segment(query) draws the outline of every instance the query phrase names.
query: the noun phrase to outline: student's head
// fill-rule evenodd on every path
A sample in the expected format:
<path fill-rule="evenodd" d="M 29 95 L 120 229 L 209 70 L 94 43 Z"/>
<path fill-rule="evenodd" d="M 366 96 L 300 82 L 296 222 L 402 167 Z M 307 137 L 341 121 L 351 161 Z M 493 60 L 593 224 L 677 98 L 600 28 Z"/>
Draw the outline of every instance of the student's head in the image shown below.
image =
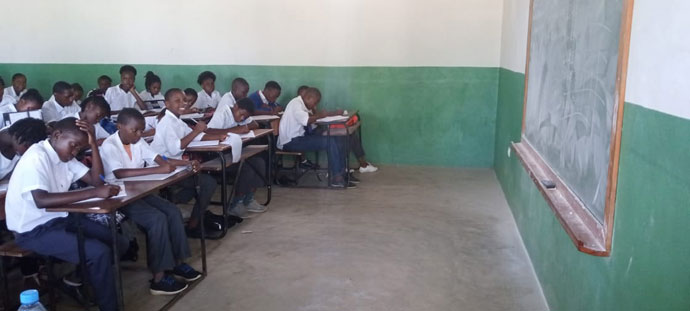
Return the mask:
<path fill-rule="evenodd" d="M 19 100 L 15 106 L 18 112 L 28 111 L 41 109 L 44 101 L 43 97 L 40 94 L 36 89 L 29 89 L 25 94 L 21 96 Z"/>
<path fill-rule="evenodd" d="M 145 76 L 145 87 L 148 92 L 152 95 L 156 95 L 160 93 L 161 87 L 161 80 L 159 76 L 155 75 L 152 71 L 148 71 Z"/>
<path fill-rule="evenodd" d="M 81 114 L 84 119 L 91 124 L 95 124 L 99 122 L 104 118 L 111 114 L 110 106 L 104 98 L 100 96 L 90 96 L 83 101 L 81 105 Z"/>
<path fill-rule="evenodd" d="M 71 85 L 73 92 L 73 99 L 74 101 L 81 100 L 83 96 L 84 92 L 84 91 L 82 87 L 79 83 L 74 83 Z"/>
<path fill-rule="evenodd" d="M 12 77 L 12 85 L 15 91 L 15 93 L 19 94 L 21 92 L 26 88 L 27 80 L 26 76 L 24 74 L 20 73 L 15 73 Z"/>
<path fill-rule="evenodd" d="M 23 155 L 30 146 L 47 138 L 47 129 L 45 124 L 42 120 L 31 118 L 26 118 L 17 121 L 10 126 L 7 133 L 13 138 L 13 147 L 18 155 Z"/>
<path fill-rule="evenodd" d="M 117 123 L 117 127 L 119 132 L 119 136 L 123 144 L 130 144 L 137 143 L 140 139 L 145 129 L 145 119 L 143 115 L 137 110 L 133 108 L 124 108 L 118 115 Z"/>
<path fill-rule="evenodd" d="M 302 98 L 306 107 L 311 110 L 312 109 L 313 109 L 317 106 L 321 99 L 321 95 L 320 91 L 316 88 L 311 88 L 311 87 L 304 91 L 304 95 Z"/>
<path fill-rule="evenodd" d="M 112 79 L 108 76 L 107 75 L 103 75 L 99 77 L 97 81 L 98 87 L 98 89 L 102 90 L 106 90 L 107 88 L 111 87 L 112 83 Z"/>
<path fill-rule="evenodd" d="M 249 85 L 247 81 L 243 78 L 239 77 L 232 81 L 231 88 L 231 93 L 233 96 L 235 100 L 240 100 L 247 97 L 249 90 Z"/>
<path fill-rule="evenodd" d="M 135 79 L 137 72 L 135 68 L 133 66 L 129 65 L 125 65 L 121 67 L 119 72 L 121 81 L 120 82 L 120 87 L 126 92 L 128 92 L 134 85 Z"/>
<path fill-rule="evenodd" d="M 198 94 L 197 93 L 194 89 L 190 88 L 186 88 L 184 91 L 185 97 L 185 101 L 187 105 L 187 107 L 189 107 L 193 106 L 198 98 Z"/>
<path fill-rule="evenodd" d="M 73 93 L 72 86 L 68 83 L 64 81 L 59 81 L 54 84 L 53 89 L 53 94 L 56 102 L 62 106 L 67 106 L 72 104 L 73 98 Z"/>
<path fill-rule="evenodd" d="M 1 76 L 0 79 L 0 101 L 4 95 L 5 82 L 4 81 Z"/>
<path fill-rule="evenodd" d="M 62 162 L 67 162 L 75 158 L 88 144 L 88 135 L 78 127 L 76 123 L 77 119 L 72 117 L 69 117 L 56 122 L 52 125 L 53 130 L 50 136 L 50 142 Z"/>
<path fill-rule="evenodd" d="M 185 100 L 185 94 L 181 89 L 177 88 L 173 88 L 166 91 L 165 96 L 165 104 L 166 108 L 177 115 L 182 115 L 186 111 L 187 107 Z"/>
<path fill-rule="evenodd" d="M 254 114 L 255 107 L 253 101 L 248 98 L 243 98 L 243 99 L 238 100 L 233 110 L 233 116 L 236 122 L 241 122 L 248 118 Z"/>
<path fill-rule="evenodd" d="M 280 95 L 281 93 L 281 87 L 277 82 L 273 81 L 268 81 L 265 85 L 264 90 L 263 88 L 263 93 L 267 100 L 271 103 L 275 103 Z"/>
<path fill-rule="evenodd" d="M 298 96 L 300 96 L 304 97 L 304 92 L 310 87 L 306 85 L 303 85 L 299 87 L 297 91 Z"/>
<path fill-rule="evenodd" d="M 215 89 L 215 83 L 216 77 L 214 73 L 209 71 L 205 71 L 198 75 L 197 83 L 201 86 L 201 88 L 210 95 Z"/>

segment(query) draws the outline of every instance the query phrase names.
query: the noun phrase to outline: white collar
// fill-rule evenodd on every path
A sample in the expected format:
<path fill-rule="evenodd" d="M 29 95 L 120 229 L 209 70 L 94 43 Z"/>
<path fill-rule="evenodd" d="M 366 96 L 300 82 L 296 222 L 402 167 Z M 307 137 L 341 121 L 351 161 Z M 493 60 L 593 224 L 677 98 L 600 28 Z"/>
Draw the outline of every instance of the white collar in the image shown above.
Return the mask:
<path fill-rule="evenodd" d="M 43 147 L 45 149 L 52 164 L 57 164 L 62 163 L 61 158 L 60 160 L 59 156 L 53 147 L 50 143 L 49 139 L 45 139 L 47 140 L 42 141 Z"/>
<path fill-rule="evenodd" d="M 269 103 L 262 91 L 263 90 L 259 90 L 258 92 L 261 99 L 263 103 L 268 105 Z"/>

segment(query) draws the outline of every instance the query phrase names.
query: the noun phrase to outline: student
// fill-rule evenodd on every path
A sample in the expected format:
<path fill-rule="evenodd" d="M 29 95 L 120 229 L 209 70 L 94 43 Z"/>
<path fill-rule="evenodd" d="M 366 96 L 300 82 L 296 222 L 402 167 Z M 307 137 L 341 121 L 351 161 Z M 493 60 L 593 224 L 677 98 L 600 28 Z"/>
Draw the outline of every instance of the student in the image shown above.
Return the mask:
<path fill-rule="evenodd" d="M 57 81 L 53 87 L 53 96 L 42 105 L 42 115 L 44 122 L 48 123 L 63 119 L 68 116 L 71 116 L 80 111 L 80 107 L 73 102 L 73 91 L 71 85 L 63 81 Z"/>
<path fill-rule="evenodd" d="M 254 200 L 254 195 L 257 188 L 264 185 L 264 181 L 261 175 L 265 173 L 265 164 L 263 159 L 259 157 L 253 157 L 246 160 L 248 165 L 244 165 L 240 173 L 241 177 L 236 188 L 234 200 L 231 202 L 230 209 L 231 214 L 240 217 L 246 217 L 245 211 L 260 213 L 265 212 L 267 208 Z M 247 133 L 251 130 L 258 128 L 258 124 L 250 118 L 254 111 L 254 104 L 249 98 L 243 98 L 228 108 L 228 102 L 219 104 L 219 106 L 208 125 L 209 126 L 208 133 L 226 134 L 229 133 L 242 134 Z M 236 95 L 240 97 L 241 93 Z M 239 202 L 243 203 L 241 206 Z"/>
<path fill-rule="evenodd" d="M 4 113 L 10 113 L 37 110 L 41 109 L 44 99 L 36 89 L 28 89 L 21 97 L 17 103 L 0 107 L 0 119 Z"/>
<path fill-rule="evenodd" d="M 319 90 L 315 88 L 308 88 L 304 93 L 304 97 L 298 96 L 291 100 L 288 104 L 279 125 L 279 134 L 277 142 L 277 148 L 287 151 L 309 151 L 328 150 L 328 160 L 329 174 L 334 177 L 331 186 L 338 187 L 346 187 L 350 188 L 356 186 L 351 183 L 345 184 L 345 173 L 343 165 L 345 160 L 343 156 L 344 142 L 343 137 L 316 135 L 305 135 L 305 127 L 312 124 L 318 119 L 327 116 L 326 112 L 320 111 L 310 117 L 309 111 L 315 108 L 318 104 L 321 98 L 321 94 Z"/>
<path fill-rule="evenodd" d="M 30 147 L 34 144 L 39 142 L 45 139 L 47 135 L 47 130 L 45 124 L 41 120 L 30 118 L 25 118 L 14 123 L 9 127 L 0 131 L 0 180 L 4 179 L 10 175 L 20 158 L 26 151 Z"/>
<path fill-rule="evenodd" d="M 9 95 L 5 94 L 5 84 L 4 80 L 0 77 L 0 107 L 15 104 L 17 100 L 13 97 Z"/>
<path fill-rule="evenodd" d="M 149 270 L 153 273 L 153 279 L 150 286 L 150 292 L 154 295 L 175 295 L 189 286 L 164 272 L 170 269 L 173 274 L 190 282 L 199 279 L 202 275 L 183 261 L 191 255 L 184 228 L 183 219 L 179 209 L 173 204 L 155 195 L 150 195 L 119 209 L 130 218 L 146 232 L 148 253 L 147 257 Z M 107 180 L 153 174 L 164 174 L 173 172 L 176 166 L 187 166 L 190 162 L 174 159 L 166 160 L 152 150 L 150 146 L 141 138 L 145 125 L 144 117 L 137 109 L 125 108 L 118 114 L 118 132 L 106 139 L 101 148 L 101 152 Z M 145 167 L 146 163 L 151 166 Z"/>
<path fill-rule="evenodd" d="M 224 94 L 221 98 L 217 109 L 221 109 L 220 106 L 227 106 L 228 108 L 234 106 L 235 102 L 244 98 L 246 98 L 249 90 L 249 84 L 244 78 L 238 77 L 232 81 L 230 91 Z"/>
<path fill-rule="evenodd" d="M 33 145 L 27 150 L 19 161 L 10 180 L 6 200 L 6 217 L 8 229 L 15 232 L 15 242 L 21 247 L 41 255 L 54 257 L 75 264 L 79 262 L 77 235 L 71 231 L 66 212 L 46 212 L 46 208 L 68 204 L 90 198 L 106 198 L 116 195 L 120 190 L 118 186 L 104 184 L 99 176 L 104 174 L 92 127 L 85 122 L 70 117 L 55 123 L 54 128 L 50 138 Z M 85 238 L 84 244 L 87 272 L 95 291 L 96 297 L 100 310 L 117 310 L 117 303 L 111 251 L 105 242 L 110 236 L 110 229 L 85 219 L 81 222 Z M 91 170 L 74 158 L 87 144 L 91 146 L 93 163 Z M 68 191 L 71 184 L 79 179 L 94 187 L 75 191 Z M 119 249 L 125 251 L 128 247 L 128 240 L 118 239 Z"/>
<path fill-rule="evenodd" d="M 155 75 L 152 71 L 148 71 L 145 76 L 145 87 L 146 89 L 139 94 L 141 99 L 145 101 L 159 100 L 155 102 L 145 102 L 145 104 L 148 109 L 159 108 L 164 105 L 164 96 L 160 93 L 162 84 L 159 76 Z"/>
<path fill-rule="evenodd" d="M 251 94 L 249 97 L 255 104 L 255 115 L 275 115 L 282 111 L 282 107 L 278 106 L 276 102 L 281 93 L 281 87 L 277 82 L 273 81 L 268 81 L 265 85 L 264 89 Z"/>
<path fill-rule="evenodd" d="M 172 88 L 165 93 L 165 114 L 158 123 L 151 147 L 156 153 L 169 159 L 181 160 L 185 149 L 192 141 L 207 140 L 225 140 L 226 134 L 205 134 L 206 126 L 205 122 L 198 122 L 192 130 L 179 116 L 186 113 L 185 95 L 180 89 Z M 198 220 L 199 213 L 205 212 L 217 185 L 216 181 L 211 176 L 204 174 L 198 174 L 198 180 L 199 188 L 198 199 L 194 206 L 191 218 L 188 223 L 189 236 L 199 237 L 201 232 Z M 174 200 L 178 202 L 189 201 L 196 193 L 194 179 L 187 179 L 180 184 L 184 189 Z M 217 220 L 219 216 L 206 211 L 205 217 Z M 196 171 L 200 166 L 198 161 L 189 162 Z"/>
<path fill-rule="evenodd" d="M 103 97 L 97 96 L 92 96 L 85 99 L 80 107 L 80 111 L 64 117 L 72 117 L 86 122 L 94 126 L 95 137 L 98 145 L 100 146 L 103 142 L 110 134 L 100 125 L 100 121 L 110 114 L 110 107 Z"/>
<path fill-rule="evenodd" d="M 204 71 L 198 76 L 197 83 L 203 88 L 197 93 L 198 97 L 194 107 L 195 107 L 200 111 L 204 111 L 210 109 L 215 109 L 219 102 L 221 97 L 219 92 L 215 88 L 215 82 L 216 78 L 215 74 L 209 71 Z"/>
<path fill-rule="evenodd" d="M 27 78 L 24 74 L 20 73 L 15 73 L 12 77 L 12 86 L 6 87 L 4 91 L 4 95 L 7 95 L 11 97 L 15 100 L 18 100 L 26 91 Z"/>
<path fill-rule="evenodd" d="M 105 98 L 110 105 L 112 111 L 119 111 L 125 108 L 137 108 L 141 110 L 146 110 L 146 106 L 140 97 L 134 85 L 135 79 L 137 72 L 133 66 L 129 65 L 125 65 L 121 67 L 119 72 L 121 80 L 120 84 L 108 88 L 105 94 Z"/>
<path fill-rule="evenodd" d="M 94 96 L 92 95 L 97 95 L 104 96 L 108 88 L 112 87 L 112 80 L 109 76 L 105 75 L 101 75 L 97 80 L 97 88 L 93 89 L 87 93 L 87 97 Z"/>
<path fill-rule="evenodd" d="M 78 83 L 74 83 L 71 85 L 73 92 L 73 101 L 79 106 L 81 106 L 81 104 L 84 93 L 83 87 Z"/>

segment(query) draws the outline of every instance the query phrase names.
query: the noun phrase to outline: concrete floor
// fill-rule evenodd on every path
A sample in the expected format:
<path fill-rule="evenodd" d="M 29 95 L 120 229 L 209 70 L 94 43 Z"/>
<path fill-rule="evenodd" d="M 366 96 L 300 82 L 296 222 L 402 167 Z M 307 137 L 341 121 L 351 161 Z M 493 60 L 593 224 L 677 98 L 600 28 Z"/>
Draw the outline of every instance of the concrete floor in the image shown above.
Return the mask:
<path fill-rule="evenodd" d="M 234 227 L 224 240 L 209 242 L 209 275 L 176 304 L 172 310 L 313 311 L 320 310 L 415 310 L 520 310 L 539 311 L 548 309 L 508 207 L 492 170 L 412 167 L 383 167 L 379 172 L 360 176 L 362 182 L 357 189 L 340 190 L 275 188 L 269 211 Z M 156 310 L 169 299 L 148 295 L 148 280 L 143 249 L 139 262 L 123 264 L 126 310 Z M 198 251 L 198 240 L 190 240 L 191 245 Z M 189 263 L 201 267 L 197 257 Z"/>

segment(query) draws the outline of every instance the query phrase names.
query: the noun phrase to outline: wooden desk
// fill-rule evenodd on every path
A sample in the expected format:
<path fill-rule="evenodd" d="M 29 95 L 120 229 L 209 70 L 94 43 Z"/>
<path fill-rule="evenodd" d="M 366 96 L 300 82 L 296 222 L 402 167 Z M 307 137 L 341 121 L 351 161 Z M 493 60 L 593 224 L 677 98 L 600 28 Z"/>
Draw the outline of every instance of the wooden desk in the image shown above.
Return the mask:
<path fill-rule="evenodd" d="M 109 214 L 108 219 L 112 237 L 112 247 L 115 272 L 115 279 L 119 310 L 124 310 L 124 300 L 123 296 L 119 253 L 117 245 L 117 227 L 115 213 L 118 209 L 126 205 L 151 194 L 161 189 L 177 183 L 198 173 L 189 170 L 184 170 L 164 180 L 150 181 L 125 181 L 124 185 L 127 195 L 123 197 L 69 204 L 57 207 L 47 208 L 46 211 L 51 212 L 63 212 L 89 214 Z M 84 247 L 84 237 L 81 224 L 77 216 L 77 235 L 81 270 L 87 275 Z M 202 235 L 201 240 L 202 276 L 199 281 L 203 280 L 207 274 L 206 255 L 206 249 L 203 224 L 203 213 L 199 214 Z M 195 286 L 198 282 L 190 284 L 190 288 L 179 294 L 161 309 L 167 309 Z M 88 284 L 88 278 L 84 278 L 85 284 Z"/>
<path fill-rule="evenodd" d="M 335 121 L 327 122 L 315 122 L 319 126 L 326 126 L 325 136 L 329 137 L 328 144 L 332 144 L 330 137 L 333 136 L 346 136 L 344 159 L 345 169 L 345 180 L 346 186 L 350 181 L 350 176 L 349 157 L 350 145 L 349 140 L 351 135 L 361 128 L 361 123 L 357 122 L 353 125 L 348 126 L 347 123 L 352 117 L 357 116 L 359 119 L 358 111 L 353 112 L 347 119 Z M 332 174 L 328 174 L 328 187 L 331 188 L 333 178 Z M 331 129 L 331 125 L 342 125 L 342 128 Z M 361 142 L 361 134 L 360 136 L 360 144 Z M 331 149 L 327 148 L 327 152 Z M 343 189 L 347 189 L 347 186 L 343 188 Z"/>

